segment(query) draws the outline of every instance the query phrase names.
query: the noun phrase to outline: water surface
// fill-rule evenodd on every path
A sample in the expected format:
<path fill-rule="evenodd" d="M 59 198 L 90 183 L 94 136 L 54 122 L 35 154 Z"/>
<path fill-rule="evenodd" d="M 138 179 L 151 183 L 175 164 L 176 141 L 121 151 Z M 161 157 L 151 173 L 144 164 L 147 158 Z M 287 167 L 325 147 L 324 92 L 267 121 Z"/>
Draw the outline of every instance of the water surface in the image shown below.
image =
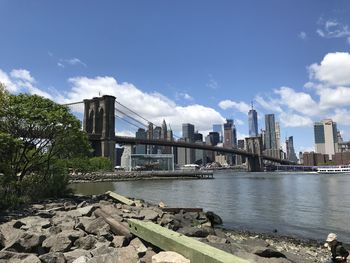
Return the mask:
<path fill-rule="evenodd" d="M 350 175 L 325 175 L 301 173 L 256 173 L 234 172 L 216 172 L 214 180 L 147 180 L 114 182 L 88 183 L 76 184 L 72 186 L 76 193 L 87 194 L 99 194 L 111 190 L 127 196 L 133 197 L 157 204 L 162 201 L 172 207 L 201 207 L 207 211 L 213 211 L 220 215 L 224 222 L 224 227 L 235 229 L 272 233 L 276 228 L 279 234 L 302 238 L 323 240 L 329 232 L 336 232 L 342 241 L 350 244 Z"/>

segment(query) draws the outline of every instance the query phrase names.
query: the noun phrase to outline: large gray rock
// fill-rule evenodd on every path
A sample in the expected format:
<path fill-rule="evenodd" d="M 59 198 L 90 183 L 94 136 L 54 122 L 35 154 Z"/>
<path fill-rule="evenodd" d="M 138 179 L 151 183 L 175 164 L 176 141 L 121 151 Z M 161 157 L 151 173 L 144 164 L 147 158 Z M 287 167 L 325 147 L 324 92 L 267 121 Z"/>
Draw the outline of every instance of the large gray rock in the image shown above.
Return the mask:
<path fill-rule="evenodd" d="M 91 258 L 90 251 L 82 249 L 77 249 L 67 252 L 64 253 L 64 256 L 67 262 L 67 263 L 71 263 L 72 262 L 78 258 L 84 256 L 90 258 Z"/>
<path fill-rule="evenodd" d="M 43 247 L 51 252 L 64 252 L 68 251 L 71 247 L 74 240 L 75 240 L 68 231 L 64 231 L 66 232 L 62 232 L 56 235 L 53 235 L 48 238 L 45 240 L 44 241 L 42 245 Z"/>
<path fill-rule="evenodd" d="M 152 257 L 157 254 L 152 250 L 147 250 L 146 254 L 141 258 L 139 259 L 139 263 L 152 263 Z"/>
<path fill-rule="evenodd" d="M 105 254 L 96 256 L 92 258 L 89 262 L 90 263 L 125 263 L 129 261 L 120 261 L 118 257 L 118 251 L 115 251 L 109 254 Z"/>
<path fill-rule="evenodd" d="M 112 241 L 113 246 L 116 248 L 118 248 L 123 247 L 127 245 L 127 240 L 125 236 L 114 236 L 113 240 Z"/>
<path fill-rule="evenodd" d="M 30 232 L 25 232 L 24 234 L 17 239 L 13 241 L 13 243 L 6 247 L 6 250 L 15 252 L 19 252 L 24 253 L 22 252 L 29 253 L 39 253 L 40 251 L 41 246 L 42 242 L 46 239 L 46 236 Z"/>
<path fill-rule="evenodd" d="M 5 238 L 1 232 L 0 233 L 0 250 L 4 248 L 5 246 Z"/>
<path fill-rule="evenodd" d="M 113 253 L 118 250 L 117 249 L 112 247 L 109 247 L 109 244 L 102 244 L 102 245 L 90 251 L 91 255 L 94 257 L 100 255 Z"/>
<path fill-rule="evenodd" d="M 97 241 L 96 237 L 92 235 L 90 235 L 83 237 L 79 237 L 74 243 L 74 245 L 75 247 L 87 250 L 89 250 L 95 247 L 95 245 L 97 242 Z"/>
<path fill-rule="evenodd" d="M 134 246 L 128 245 L 130 246 L 119 248 L 118 251 L 118 261 L 116 262 L 124 262 L 133 263 L 137 263 L 139 259 L 137 251 Z"/>
<path fill-rule="evenodd" d="M 140 211 L 139 216 L 144 217 L 144 220 L 148 220 L 155 221 L 159 216 L 159 214 L 155 211 L 152 209 L 143 209 L 141 210 Z"/>
<path fill-rule="evenodd" d="M 76 259 L 71 263 L 87 263 L 89 262 L 91 258 L 90 258 L 86 256 L 80 256 L 80 257 Z"/>
<path fill-rule="evenodd" d="M 8 251 L 0 251 L 0 262 L 3 263 L 17 263 L 21 262 L 26 263 L 39 263 L 41 262 L 39 258 L 36 255 L 32 254 L 24 253 L 20 253 Z"/>
<path fill-rule="evenodd" d="M 164 213 L 159 223 L 160 223 L 161 226 L 165 226 L 173 222 L 175 218 L 174 215 L 168 213 Z"/>
<path fill-rule="evenodd" d="M 146 254 L 147 250 L 147 248 L 143 242 L 138 238 L 137 237 L 135 238 L 130 242 L 130 246 L 133 246 L 135 249 L 137 253 L 138 257 L 142 257 Z"/>
<path fill-rule="evenodd" d="M 190 263 L 190 260 L 175 252 L 171 251 L 167 251 L 165 252 L 161 252 L 153 256 L 152 257 L 152 263 Z"/>
<path fill-rule="evenodd" d="M 208 242 L 212 243 L 216 243 L 223 244 L 227 243 L 227 239 L 226 238 L 222 238 L 215 235 L 209 235 L 205 238 L 207 238 Z"/>
<path fill-rule="evenodd" d="M 53 252 L 49 253 L 39 256 L 39 260 L 40 259 L 42 263 L 66 263 L 66 260 L 63 253 L 61 252 Z"/>
<path fill-rule="evenodd" d="M 13 243 L 14 241 L 19 239 L 25 232 L 24 230 L 14 228 L 13 225 L 15 222 L 16 221 L 11 221 L 0 225 L 0 232 L 2 235 L 4 239 L 2 240 L 2 244 L 5 248 L 6 247 Z"/>
<path fill-rule="evenodd" d="M 93 212 L 97 207 L 93 205 L 89 205 L 91 206 L 87 206 L 76 209 L 76 211 L 79 217 L 83 216 L 87 216 L 90 217 Z M 72 211 L 74 211 L 73 209 Z"/>
<path fill-rule="evenodd" d="M 109 225 L 101 218 L 100 217 L 88 222 L 86 222 L 86 224 L 84 226 L 86 232 L 90 234 L 98 235 L 102 236 L 107 235 L 110 229 Z"/>
<path fill-rule="evenodd" d="M 49 219 L 40 217 L 41 216 L 29 216 L 16 221 L 15 225 L 20 226 L 21 229 L 25 230 L 29 230 L 29 229 L 34 232 L 40 232 L 43 230 L 41 229 L 46 229 L 50 227 L 51 225 L 51 223 Z"/>

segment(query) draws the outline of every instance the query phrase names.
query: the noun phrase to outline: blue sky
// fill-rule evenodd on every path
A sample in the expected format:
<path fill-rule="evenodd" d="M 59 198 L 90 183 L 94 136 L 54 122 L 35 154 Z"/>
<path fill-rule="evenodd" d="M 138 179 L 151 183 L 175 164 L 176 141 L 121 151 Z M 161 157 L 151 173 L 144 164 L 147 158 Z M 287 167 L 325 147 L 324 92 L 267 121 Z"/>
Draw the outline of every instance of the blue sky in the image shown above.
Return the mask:
<path fill-rule="evenodd" d="M 274 113 L 281 124 L 281 138 L 293 135 L 296 150 L 311 150 L 314 144 L 312 123 L 327 117 L 334 118 L 345 140 L 350 140 L 350 14 L 350 0 L 266 1 L 75 1 L 32 1 L 0 0 L 0 9 L 2 16 L 0 27 L 0 79 L 12 93 L 26 92 L 39 94 L 53 99 L 60 103 L 76 101 L 102 94 L 116 95 L 117 100 L 156 123 L 160 123 L 164 118 L 179 135 L 182 122 L 194 123 L 199 131 L 208 132 L 214 123 L 220 123 L 226 118 L 235 118 L 240 138 L 248 134 L 247 111 L 252 100 L 259 114 L 259 128 L 264 128 L 264 113 Z M 129 126 L 117 125 L 118 133 L 127 134 L 135 131 Z"/>

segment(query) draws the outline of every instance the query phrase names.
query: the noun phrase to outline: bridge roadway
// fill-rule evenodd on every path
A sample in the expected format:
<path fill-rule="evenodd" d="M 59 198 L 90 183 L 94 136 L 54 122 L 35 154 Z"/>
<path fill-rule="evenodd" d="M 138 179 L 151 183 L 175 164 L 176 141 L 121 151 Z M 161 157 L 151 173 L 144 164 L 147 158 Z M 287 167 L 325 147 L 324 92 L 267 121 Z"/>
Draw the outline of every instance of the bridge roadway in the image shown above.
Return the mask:
<path fill-rule="evenodd" d="M 153 145 L 166 146 L 177 147 L 197 149 L 208 150 L 218 152 L 234 154 L 244 156 L 249 158 L 260 157 L 265 160 L 266 160 L 282 164 L 295 164 L 295 163 L 285 160 L 264 155 L 260 155 L 253 153 L 247 152 L 247 151 L 235 148 L 225 148 L 216 146 L 212 146 L 204 144 L 188 143 L 189 142 L 174 141 L 142 139 L 133 137 L 119 136 L 115 136 L 114 141 L 119 144 L 132 144 Z M 89 138 L 93 140 L 93 134 L 89 134 Z"/>

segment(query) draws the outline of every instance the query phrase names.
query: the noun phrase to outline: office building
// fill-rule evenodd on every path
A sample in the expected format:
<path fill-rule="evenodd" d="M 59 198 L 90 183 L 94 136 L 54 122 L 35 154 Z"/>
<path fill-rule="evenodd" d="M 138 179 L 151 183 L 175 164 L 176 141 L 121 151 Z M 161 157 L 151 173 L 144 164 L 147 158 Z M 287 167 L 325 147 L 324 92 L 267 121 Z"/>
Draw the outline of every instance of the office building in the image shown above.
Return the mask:
<path fill-rule="evenodd" d="M 293 136 L 291 136 L 286 139 L 286 152 L 287 158 L 289 161 L 296 162 L 298 161 L 297 157 L 295 153 L 294 147 Z"/>
<path fill-rule="evenodd" d="M 314 123 L 314 129 L 315 147 L 316 153 L 324 154 L 328 154 L 329 158 L 332 159 L 332 155 L 334 155 L 338 151 L 337 130 L 337 126 L 335 122 L 334 122 L 330 119 L 326 119 L 319 122 Z"/>
<path fill-rule="evenodd" d="M 218 132 L 209 132 L 209 139 L 210 145 L 215 146 L 220 142 L 220 136 Z"/>
<path fill-rule="evenodd" d="M 265 117 L 265 138 L 264 145 L 265 149 L 264 153 L 269 156 L 277 158 L 280 158 L 280 151 L 277 147 L 276 132 L 276 127 L 275 118 L 274 114 L 266 114 Z"/>
<path fill-rule="evenodd" d="M 187 139 L 188 139 L 189 142 L 193 143 L 194 141 L 194 125 L 189 123 L 184 123 L 186 124 L 182 124 L 182 138 Z"/>
<path fill-rule="evenodd" d="M 147 139 L 147 133 L 145 129 L 139 128 L 137 132 L 136 133 L 135 137 L 138 139 Z M 146 145 L 138 144 L 135 147 L 135 154 L 146 154 Z"/>
<path fill-rule="evenodd" d="M 257 137 L 258 135 L 258 127 L 257 114 L 256 110 L 254 110 L 252 104 L 252 108 L 250 111 L 249 109 L 248 116 L 249 134 L 249 137 Z"/>
<path fill-rule="evenodd" d="M 280 150 L 281 148 L 281 143 L 279 142 L 281 142 L 280 138 L 281 140 L 280 126 L 279 122 L 275 122 L 275 126 L 276 142 L 276 149 Z"/>
<path fill-rule="evenodd" d="M 217 132 L 219 135 L 219 142 L 223 142 L 223 125 L 221 124 L 213 124 L 213 132 Z"/>
<path fill-rule="evenodd" d="M 203 135 L 197 131 L 194 133 L 194 142 L 199 142 L 197 141 L 203 142 Z"/>

